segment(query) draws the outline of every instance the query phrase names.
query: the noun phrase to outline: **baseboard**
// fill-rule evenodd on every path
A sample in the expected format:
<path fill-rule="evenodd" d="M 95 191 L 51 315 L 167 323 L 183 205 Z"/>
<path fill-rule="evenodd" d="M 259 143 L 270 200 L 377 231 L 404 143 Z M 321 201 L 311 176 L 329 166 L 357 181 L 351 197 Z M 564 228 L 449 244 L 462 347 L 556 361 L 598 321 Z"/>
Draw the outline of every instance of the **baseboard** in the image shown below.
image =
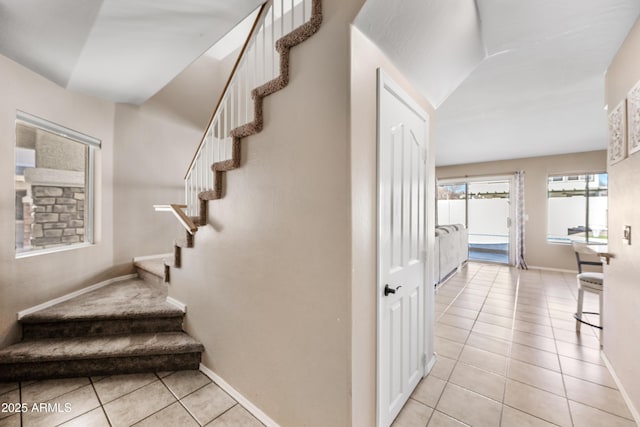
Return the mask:
<path fill-rule="evenodd" d="M 214 372 L 201 363 L 199 369 L 202 372 L 233 398 L 248 411 L 267 427 L 280 427 L 280 425 L 273 420 L 245 397 L 241 394 Z"/>
<path fill-rule="evenodd" d="M 166 302 L 182 311 L 184 313 L 188 312 L 187 311 L 187 305 L 169 296 L 166 297 Z"/>
<path fill-rule="evenodd" d="M 149 260 L 160 259 L 168 257 L 173 257 L 173 253 L 167 253 L 165 254 L 160 254 L 154 255 L 142 256 L 134 257 L 133 260 L 134 264 L 136 262 Z"/>
<path fill-rule="evenodd" d="M 528 266 L 528 269 L 532 269 L 548 271 L 559 272 L 575 274 L 578 274 L 578 271 L 576 270 L 560 269 L 556 268 L 533 266 L 529 265 L 531 266 Z"/>
<path fill-rule="evenodd" d="M 431 358 L 427 364 L 425 371 L 425 376 L 430 373 L 434 365 L 435 365 L 437 356 L 435 352 L 434 351 Z"/>
<path fill-rule="evenodd" d="M 633 402 L 625 390 L 623 386 L 612 365 L 608 359 L 604 351 L 601 351 L 601 357 L 614 380 L 630 412 L 636 423 L 636 424 L 640 425 L 640 414 L 636 408 L 634 407 Z"/>
<path fill-rule="evenodd" d="M 45 302 L 41 304 L 19 311 L 17 315 L 18 320 L 29 314 L 33 313 L 79 296 L 117 282 L 137 278 L 138 274 L 130 274 L 106 280 L 79 290 Z"/>

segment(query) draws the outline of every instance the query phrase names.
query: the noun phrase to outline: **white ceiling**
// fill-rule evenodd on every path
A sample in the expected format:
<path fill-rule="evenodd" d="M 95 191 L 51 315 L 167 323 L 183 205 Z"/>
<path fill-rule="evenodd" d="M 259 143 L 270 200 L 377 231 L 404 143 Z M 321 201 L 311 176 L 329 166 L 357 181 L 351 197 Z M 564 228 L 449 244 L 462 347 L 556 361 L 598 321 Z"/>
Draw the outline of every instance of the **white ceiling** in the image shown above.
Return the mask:
<path fill-rule="evenodd" d="M 609 63 L 640 13 L 640 2 L 636 0 L 495 0 L 395 0 L 392 8 L 387 0 L 369 0 L 355 23 L 370 38 L 378 44 L 437 109 L 436 132 L 436 164 L 445 165 L 605 149 L 607 139 L 606 114 L 604 107 L 604 74 Z"/>
<path fill-rule="evenodd" d="M 113 101 L 140 104 L 153 95 L 261 4 L 263 0 L 81 0 L 19 0 L 0 0 L 0 53 L 67 88 L 87 93 Z"/>

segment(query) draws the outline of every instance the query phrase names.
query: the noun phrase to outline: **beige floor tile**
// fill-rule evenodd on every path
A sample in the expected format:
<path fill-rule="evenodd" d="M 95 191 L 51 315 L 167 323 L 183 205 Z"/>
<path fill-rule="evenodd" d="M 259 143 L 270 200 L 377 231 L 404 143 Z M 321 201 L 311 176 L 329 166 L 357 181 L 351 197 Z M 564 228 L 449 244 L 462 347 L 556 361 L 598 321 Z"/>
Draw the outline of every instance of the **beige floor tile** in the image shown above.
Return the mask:
<path fill-rule="evenodd" d="M 155 374 L 149 373 L 144 374 L 116 375 L 107 377 L 93 384 L 99 397 L 103 405 L 155 381 L 158 379 Z"/>
<path fill-rule="evenodd" d="M 527 313 L 539 316 L 544 316 L 548 314 L 547 308 L 543 308 L 538 305 L 517 304 L 516 311 Z"/>
<path fill-rule="evenodd" d="M 433 411 L 433 409 L 411 399 L 409 399 L 392 424 L 393 427 L 409 427 L 426 426 L 427 423 Z M 228 427 L 236 427 L 236 425 L 229 424 Z"/>
<path fill-rule="evenodd" d="M 102 408 L 99 407 L 88 412 L 65 423 L 61 424 L 61 427 L 111 427 L 104 412 Z"/>
<path fill-rule="evenodd" d="M 186 370 L 176 372 L 166 377 L 162 378 L 163 382 L 179 400 L 188 394 L 209 383 L 212 381 L 198 370 Z"/>
<path fill-rule="evenodd" d="M 457 300 L 453 302 L 452 306 L 464 308 L 472 310 L 480 310 L 483 304 L 481 302 L 463 301 L 459 301 Z"/>
<path fill-rule="evenodd" d="M 434 330 L 434 335 L 453 341 L 464 344 L 468 335 L 470 331 L 443 324 L 437 324 Z"/>
<path fill-rule="evenodd" d="M 449 380 L 448 379 L 456 363 L 456 360 L 444 357 L 444 356 L 439 355 L 436 357 L 436 361 L 429 374 L 431 376 L 445 380 Z"/>
<path fill-rule="evenodd" d="M 560 329 L 568 331 L 575 331 L 575 320 L 567 320 L 563 319 L 551 318 L 551 324 L 554 329 Z"/>
<path fill-rule="evenodd" d="M 510 379 L 508 379 L 505 395 L 504 404 L 547 421 L 564 427 L 568 427 L 572 426 L 567 400 L 562 397 Z"/>
<path fill-rule="evenodd" d="M 537 366 L 555 371 L 560 372 L 560 365 L 557 354 L 516 343 L 513 343 L 511 349 L 510 358 L 529 363 Z"/>
<path fill-rule="evenodd" d="M 80 388 L 90 384 L 88 377 L 82 377 L 80 378 L 73 378 L 46 380 L 38 381 L 30 384 L 22 388 L 22 401 L 30 403 L 35 402 L 39 403 L 44 402 L 69 392 Z"/>
<path fill-rule="evenodd" d="M 550 352 L 556 352 L 556 342 L 554 339 L 541 336 L 521 331 L 513 331 L 513 342 L 516 343 L 536 348 L 542 350 Z"/>
<path fill-rule="evenodd" d="M 0 404 L 10 404 L 14 403 L 18 404 L 21 403 L 20 398 L 20 393 L 19 389 L 14 389 L 1 394 L 0 395 Z M 15 413 L 19 413 L 21 409 L 20 407 L 12 406 L 3 407 L 0 411 L 0 420 L 7 418 L 11 416 Z"/>
<path fill-rule="evenodd" d="M 187 396 L 181 400 L 183 404 L 196 419 L 200 423 L 204 425 L 217 417 L 221 414 L 229 409 L 237 403 L 219 387 L 214 383 L 210 383 L 204 387 Z"/>
<path fill-rule="evenodd" d="M 474 347 L 479 349 L 506 356 L 509 354 L 510 343 L 506 341 L 496 338 L 472 332 L 469 336 L 467 340 L 466 345 Z"/>
<path fill-rule="evenodd" d="M 500 326 L 479 321 L 476 322 L 472 330 L 474 332 L 509 341 L 511 340 L 512 331 L 511 328 L 508 328 Z"/>
<path fill-rule="evenodd" d="M 497 401 L 502 402 L 505 385 L 505 377 L 459 362 L 456 366 L 449 380 L 449 382 Z"/>
<path fill-rule="evenodd" d="M 488 371 L 502 375 L 505 375 L 506 365 L 507 358 L 501 355 L 474 348 L 475 347 L 465 346 L 458 360 L 465 363 L 482 369 Z"/>
<path fill-rule="evenodd" d="M 554 338 L 553 329 L 549 326 L 541 325 L 536 323 L 520 320 L 516 320 L 514 329 L 521 331 L 543 336 L 550 338 Z"/>
<path fill-rule="evenodd" d="M 195 420 L 179 402 L 175 402 L 169 406 L 155 413 L 134 425 L 140 427 L 198 427 L 199 425 Z"/>
<path fill-rule="evenodd" d="M 635 427 L 636 425 L 634 421 L 616 416 L 589 406 L 570 400 L 569 403 L 571 411 L 573 417 L 574 425 L 579 426 L 602 427 Z"/>
<path fill-rule="evenodd" d="M 448 383 L 436 408 L 439 411 L 465 423 L 474 426 L 481 426 L 485 427 L 498 426 L 500 421 L 501 408 L 501 404 L 497 402 L 453 384 Z"/>
<path fill-rule="evenodd" d="M 554 425 L 532 415 L 523 412 L 514 408 L 504 405 L 501 422 L 501 427 L 553 427 Z"/>
<path fill-rule="evenodd" d="M 20 414 L 18 413 L 4 418 L 0 418 L 0 427 L 21 427 L 21 423 Z"/>
<path fill-rule="evenodd" d="M 564 375 L 564 380 L 567 391 L 567 398 L 596 408 L 625 418 L 632 418 L 630 413 L 619 391 L 593 383 Z"/>
<path fill-rule="evenodd" d="M 99 402 L 92 386 L 88 385 L 62 395 L 48 401 L 49 407 L 57 408 L 57 410 L 52 412 L 46 410 L 39 412 L 32 409 L 27 412 L 23 413 L 23 424 L 25 427 L 32 426 L 55 426 L 80 416 L 100 406 Z"/>
<path fill-rule="evenodd" d="M 434 411 L 429 422 L 428 427 L 461 427 L 467 425 L 452 418 L 438 411 Z"/>
<path fill-rule="evenodd" d="M 438 401 L 446 384 L 446 381 L 440 379 L 430 375 L 421 380 L 414 391 L 411 397 L 415 400 L 434 409 Z"/>
<path fill-rule="evenodd" d="M 452 359 L 457 359 L 463 347 L 463 344 L 451 341 L 447 339 L 436 336 L 434 338 L 434 349 L 437 354 Z"/>
<path fill-rule="evenodd" d="M 19 383 L 15 382 L 8 383 L 6 382 L 0 382 L 0 395 L 1 395 L 10 391 L 15 390 L 19 388 Z"/>
<path fill-rule="evenodd" d="M 113 427 L 129 426 L 168 406 L 177 400 L 169 391 L 160 380 L 156 381 L 112 401 L 104 406 L 105 411 Z"/>
<path fill-rule="evenodd" d="M 474 324 L 474 320 L 467 318 L 453 315 L 449 314 L 445 314 L 439 318 L 438 323 L 446 324 L 452 326 L 466 330 L 470 330 Z"/>
<path fill-rule="evenodd" d="M 594 364 L 571 358 L 563 356 L 560 356 L 560 360 L 563 374 L 599 384 L 612 388 L 617 389 L 617 386 L 608 370 L 605 366 Z"/>
<path fill-rule="evenodd" d="M 515 380 L 564 397 L 565 393 L 562 375 L 558 372 L 546 369 L 513 359 L 509 361 L 508 377 Z"/>
<path fill-rule="evenodd" d="M 570 343 L 560 341 L 556 341 L 557 351 L 559 355 L 570 357 L 576 359 L 582 360 L 590 363 L 599 364 L 604 366 L 599 350 L 589 348 Z"/>
<path fill-rule="evenodd" d="M 597 350 L 601 349 L 599 339 L 590 332 L 587 327 L 584 333 L 577 333 L 574 331 L 570 331 L 559 329 L 554 330 L 555 339 L 561 341 L 572 343 Z"/>
<path fill-rule="evenodd" d="M 473 310 L 457 307 L 453 307 L 452 305 L 444 314 L 448 314 L 475 320 L 477 318 L 479 311 L 477 310 Z"/>
<path fill-rule="evenodd" d="M 515 316 L 516 320 L 527 321 L 527 322 L 539 324 L 547 326 L 551 326 L 552 322 L 551 318 L 547 315 L 542 315 L 544 316 L 518 311 Z"/>
<path fill-rule="evenodd" d="M 241 405 L 237 405 L 207 425 L 207 427 L 263 427 L 263 424 L 259 421 L 245 409 Z"/>
<path fill-rule="evenodd" d="M 492 306 L 484 306 L 482 309 L 482 313 L 486 313 L 498 315 L 505 317 L 512 317 L 514 313 L 513 308 L 504 308 Z"/>
<path fill-rule="evenodd" d="M 478 321 L 507 328 L 512 328 L 513 318 L 511 317 L 506 317 L 489 313 L 482 312 L 478 317 Z"/>

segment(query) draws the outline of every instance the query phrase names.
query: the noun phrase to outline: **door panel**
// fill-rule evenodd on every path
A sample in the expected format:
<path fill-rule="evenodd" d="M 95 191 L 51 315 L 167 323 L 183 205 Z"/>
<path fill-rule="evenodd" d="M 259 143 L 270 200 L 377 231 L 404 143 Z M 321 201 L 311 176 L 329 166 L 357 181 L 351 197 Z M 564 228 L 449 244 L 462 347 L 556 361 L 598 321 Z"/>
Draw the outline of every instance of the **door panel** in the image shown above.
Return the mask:
<path fill-rule="evenodd" d="M 426 219 L 425 214 L 427 170 L 426 163 L 427 115 L 422 112 L 391 82 L 382 78 L 379 90 L 378 169 L 379 184 L 378 268 L 378 426 L 389 426 L 400 411 L 424 373 L 424 339 L 425 239 Z M 389 287 L 393 293 L 385 294 L 385 286 Z"/>

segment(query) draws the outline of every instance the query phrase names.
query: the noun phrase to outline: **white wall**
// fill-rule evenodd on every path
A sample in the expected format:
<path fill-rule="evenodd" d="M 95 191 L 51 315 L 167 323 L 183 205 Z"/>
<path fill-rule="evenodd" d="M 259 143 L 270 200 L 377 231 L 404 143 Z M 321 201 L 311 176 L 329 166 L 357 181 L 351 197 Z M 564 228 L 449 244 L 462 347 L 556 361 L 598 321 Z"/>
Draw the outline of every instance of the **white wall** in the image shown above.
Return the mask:
<path fill-rule="evenodd" d="M 131 268 L 132 257 L 172 252 L 174 240 L 181 230 L 176 220 L 170 213 L 154 211 L 152 205 L 157 204 L 184 203 L 184 174 L 199 143 L 237 55 L 233 53 L 222 62 L 206 56 L 198 59 L 157 94 L 142 105 L 116 104 L 115 120 L 114 181 L 114 219 L 115 223 L 114 262 L 124 269 Z"/>
<path fill-rule="evenodd" d="M 0 242 L 0 348 L 20 339 L 15 317 L 18 311 L 73 291 L 112 276 L 113 256 L 113 159 L 114 143 L 113 128 L 115 107 L 112 103 L 66 90 L 6 58 L 0 55 L 0 75 L 5 83 L 0 101 L 0 203 L 0 235 L 4 237 Z M 19 259 L 15 259 L 14 246 L 14 171 L 15 127 L 16 110 L 21 110 L 97 138 L 102 141 L 102 149 L 97 152 L 95 174 L 96 179 L 95 208 L 95 246 Z"/>
<path fill-rule="evenodd" d="M 604 351 L 630 400 L 631 405 L 635 408 L 636 422 L 640 423 L 638 415 L 640 408 L 640 365 L 637 358 L 640 353 L 640 342 L 637 338 L 640 330 L 640 317 L 637 312 L 640 305 L 640 262 L 640 203 L 640 188 L 637 184 L 640 180 L 640 154 L 636 153 L 616 164 L 608 166 L 609 180 L 609 248 L 614 256 L 609 266 L 605 266 L 604 295 Z M 636 23 L 607 70 L 605 81 L 605 101 L 610 106 L 614 106 L 626 98 L 628 92 L 640 79 L 640 23 Z M 622 239 L 624 225 L 632 226 L 632 245 L 626 245 Z"/>

